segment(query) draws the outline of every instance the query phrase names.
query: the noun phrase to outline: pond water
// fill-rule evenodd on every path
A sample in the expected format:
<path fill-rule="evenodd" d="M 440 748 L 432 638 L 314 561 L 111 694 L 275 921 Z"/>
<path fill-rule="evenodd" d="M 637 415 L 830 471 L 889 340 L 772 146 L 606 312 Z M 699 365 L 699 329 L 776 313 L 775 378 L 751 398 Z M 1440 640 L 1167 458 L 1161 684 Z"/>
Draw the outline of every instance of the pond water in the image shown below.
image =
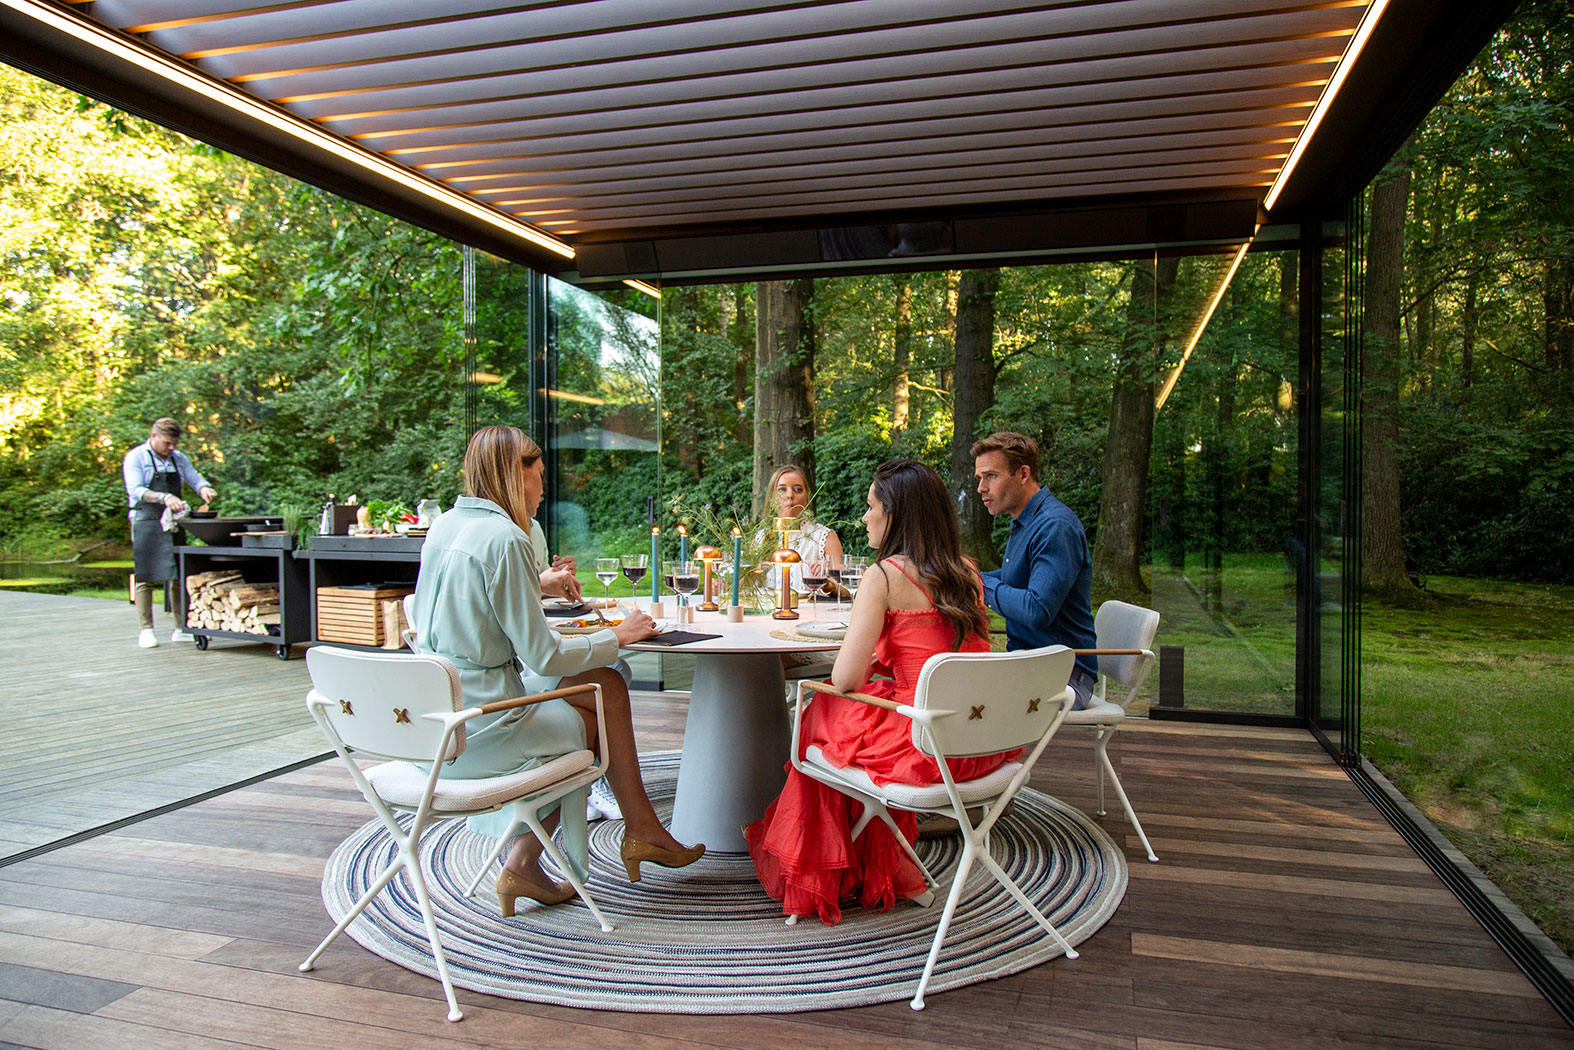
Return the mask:
<path fill-rule="evenodd" d="M 132 570 L 131 561 L 114 561 L 58 564 L 27 562 L 0 562 L 0 591 L 23 591 L 36 593 L 67 594 L 86 588 L 126 589 L 128 577 Z"/>

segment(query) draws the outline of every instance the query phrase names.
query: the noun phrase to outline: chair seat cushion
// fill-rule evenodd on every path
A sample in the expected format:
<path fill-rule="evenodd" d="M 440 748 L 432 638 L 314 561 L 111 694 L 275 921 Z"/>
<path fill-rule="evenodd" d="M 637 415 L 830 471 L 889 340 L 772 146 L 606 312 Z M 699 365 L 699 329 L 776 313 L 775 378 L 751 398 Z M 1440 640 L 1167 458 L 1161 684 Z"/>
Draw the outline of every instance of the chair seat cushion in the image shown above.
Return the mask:
<path fill-rule="evenodd" d="M 500 777 L 473 779 L 440 778 L 434 793 L 433 810 L 440 812 L 486 811 L 531 794 L 592 766 L 596 759 L 590 750 L 579 750 L 561 756 L 532 769 Z M 366 769 L 365 775 L 379 796 L 389 805 L 413 809 L 419 805 L 429 775 L 410 762 L 388 762 Z"/>
<path fill-rule="evenodd" d="M 1068 712 L 1063 725 L 1107 725 L 1117 723 L 1124 719 L 1125 711 L 1121 706 L 1110 701 L 1094 698 L 1086 709 Z"/>
<path fill-rule="evenodd" d="M 805 752 L 805 762 L 829 773 L 858 790 L 884 800 L 889 804 L 904 809 L 933 809 L 949 807 L 949 798 L 944 784 L 920 785 L 892 784 L 877 786 L 865 771 L 856 766 L 838 767 L 830 764 L 819 747 L 811 746 Z M 973 780 L 958 782 L 957 787 L 964 802 L 973 803 L 998 796 L 1022 767 L 1020 762 L 1007 762 L 984 776 Z"/>

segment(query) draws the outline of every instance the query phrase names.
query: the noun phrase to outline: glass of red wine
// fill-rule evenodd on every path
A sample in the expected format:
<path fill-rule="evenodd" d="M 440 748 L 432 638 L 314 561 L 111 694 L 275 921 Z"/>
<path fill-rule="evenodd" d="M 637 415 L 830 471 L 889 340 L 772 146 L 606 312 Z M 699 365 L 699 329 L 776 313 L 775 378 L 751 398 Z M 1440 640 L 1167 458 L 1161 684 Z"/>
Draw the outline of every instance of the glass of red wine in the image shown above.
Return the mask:
<path fill-rule="evenodd" d="M 826 562 L 823 557 L 806 559 L 801 566 L 802 582 L 808 591 L 811 603 L 811 620 L 817 620 L 817 596 L 822 591 L 829 579 Z"/>
<path fill-rule="evenodd" d="M 638 584 L 648 573 L 648 555 L 642 554 L 626 555 L 621 557 L 621 569 L 623 576 L 631 583 L 631 593 L 634 597 L 638 597 Z"/>

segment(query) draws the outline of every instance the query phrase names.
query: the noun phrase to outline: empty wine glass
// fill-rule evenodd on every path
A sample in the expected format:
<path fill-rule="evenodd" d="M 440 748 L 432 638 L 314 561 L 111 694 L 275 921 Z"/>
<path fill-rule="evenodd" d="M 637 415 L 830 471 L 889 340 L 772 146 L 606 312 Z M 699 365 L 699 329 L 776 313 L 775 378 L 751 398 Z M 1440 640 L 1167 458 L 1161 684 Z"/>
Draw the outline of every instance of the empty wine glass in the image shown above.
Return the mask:
<path fill-rule="evenodd" d="M 603 607 L 610 606 L 609 586 L 619 575 L 619 563 L 617 558 L 597 558 L 595 562 L 595 578 L 602 583 L 604 592 Z"/>
<path fill-rule="evenodd" d="M 803 562 L 801 568 L 801 578 L 811 600 L 811 620 L 817 620 L 817 596 L 829 580 L 825 560 L 822 556 L 817 558 L 811 557 Z"/>
<path fill-rule="evenodd" d="M 844 559 L 841 583 L 848 592 L 850 598 L 855 597 L 865 566 L 865 559 L 861 557 L 851 557 Z"/>
<path fill-rule="evenodd" d="M 637 597 L 638 584 L 648 573 L 648 555 L 641 554 L 623 555 L 621 559 L 622 573 L 624 577 L 628 579 L 631 585 L 631 595 Z"/>

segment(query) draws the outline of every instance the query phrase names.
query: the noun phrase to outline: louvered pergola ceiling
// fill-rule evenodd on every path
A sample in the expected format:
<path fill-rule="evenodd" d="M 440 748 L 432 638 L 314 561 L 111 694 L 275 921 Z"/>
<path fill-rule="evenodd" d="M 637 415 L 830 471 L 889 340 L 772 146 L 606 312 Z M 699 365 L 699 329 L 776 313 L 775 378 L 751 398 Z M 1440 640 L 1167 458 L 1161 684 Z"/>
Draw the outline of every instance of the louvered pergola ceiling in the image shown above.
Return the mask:
<path fill-rule="evenodd" d="M 254 0 L 0 0 L 0 58 L 446 234 L 575 280 L 700 279 L 1029 260 L 1065 253 L 1241 243 L 1263 222 L 1316 216 L 1382 162 L 1514 5 L 1391 0 L 1269 213 L 1263 203 L 1369 10 L 1369 1 L 1191 0 L 750 2 L 746 0 L 301 0 L 264 4 Z M 236 106 L 237 93 L 262 102 L 260 117 Z M 367 161 L 384 157 L 403 182 Z"/>

